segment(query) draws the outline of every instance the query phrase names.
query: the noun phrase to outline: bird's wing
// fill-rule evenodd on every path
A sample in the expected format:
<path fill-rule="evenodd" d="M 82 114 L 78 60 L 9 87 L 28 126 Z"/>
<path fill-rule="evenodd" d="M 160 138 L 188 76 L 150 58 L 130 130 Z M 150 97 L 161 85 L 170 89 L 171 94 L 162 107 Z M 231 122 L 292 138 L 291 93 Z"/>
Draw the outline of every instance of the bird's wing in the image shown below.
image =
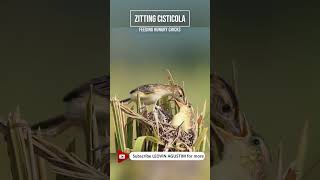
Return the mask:
<path fill-rule="evenodd" d="M 159 84 L 146 84 L 148 85 L 144 85 L 137 87 L 138 88 L 132 90 L 131 92 L 130 90 L 130 94 L 132 94 L 138 91 L 140 91 L 146 94 L 150 94 L 154 92 L 154 88 L 157 86 L 159 86 Z"/>
<path fill-rule="evenodd" d="M 69 101 L 72 99 L 80 97 L 85 93 L 89 92 L 90 90 L 90 84 L 91 86 L 92 84 L 94 93 L 107 98 L 108 96 L 109 98 L 109 92 L 110 88 L 109 83 L 109 76 L 106 75 L 92 79 L 89 81 L 72 90 L 71 92 L 67 93 L 63 99 L 64 102 Z"/>
<path fill-rule="evenodd" d="M 54 137 L 54 136 L 58 135 L 63 132 L 67 129 L 71 127 L 78 122 L 68 119 L 63 115 L 59 115 L 59 116 L 54 117 L 38 123 L 31 126 L 31 128 L 35 133 L 39 128 L 41 132 L 41 135 Z"/>

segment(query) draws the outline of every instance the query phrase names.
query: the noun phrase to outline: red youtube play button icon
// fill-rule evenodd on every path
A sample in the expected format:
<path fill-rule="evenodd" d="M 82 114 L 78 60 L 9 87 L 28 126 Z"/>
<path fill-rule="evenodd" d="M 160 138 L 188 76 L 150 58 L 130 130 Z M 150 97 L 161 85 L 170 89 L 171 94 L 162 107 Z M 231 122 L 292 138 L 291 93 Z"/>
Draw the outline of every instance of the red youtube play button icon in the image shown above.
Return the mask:
<path fill-rule="evenodd" d="M 127 160 L 129 158 L 129 154 L 125 153 L 120 150 L 118 150 L 117 153 L 117 157 L 118 163 L 122 163 L 120 162 Z"/>

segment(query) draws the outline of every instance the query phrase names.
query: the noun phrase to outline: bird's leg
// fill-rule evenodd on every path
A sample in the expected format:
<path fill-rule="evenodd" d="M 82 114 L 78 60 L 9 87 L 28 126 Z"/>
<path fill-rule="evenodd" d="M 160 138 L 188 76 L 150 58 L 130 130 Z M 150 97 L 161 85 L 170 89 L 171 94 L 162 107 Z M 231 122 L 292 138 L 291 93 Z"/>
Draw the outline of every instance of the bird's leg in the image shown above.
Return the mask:
<path fill-rule="evenodd" d="M 146 110 L 146 107 L 142 102 L 141 107 L 139 107 L 138 111 L 139 109 L 139 112 L 145 111 L 143 110 Z"/>
<path fill-rule="evenodd" d="M 155 109 L 161 107 L 158 105 L 159 97 L 155 102 L 153 106 L 153 111 L 157 110 Z"/>
<path fill-rule="evenodd" d="M 153 113 L 155 120 L 157 129 L 157 133 L 159 137 L 159 120 L 157 111 L 153 111 Z"/>
<path fill-rule="evenodd" d="M 153 110 L 153 114 L 155 119 L 156 124 L 157 136 L 160 137 L 159 130 L 159 120 L 157 111 L 155 111 L 155 107 L 157 106 L 156 103 Z M 159 147 L 157 144 L 157 150 L 158 152 L 158 147 Z"/>
<path fill-rule="evenodd" d="M 155 104 L 154 106 L 154 110 L 157 110 L 162 108 L 160 106 Z"/>

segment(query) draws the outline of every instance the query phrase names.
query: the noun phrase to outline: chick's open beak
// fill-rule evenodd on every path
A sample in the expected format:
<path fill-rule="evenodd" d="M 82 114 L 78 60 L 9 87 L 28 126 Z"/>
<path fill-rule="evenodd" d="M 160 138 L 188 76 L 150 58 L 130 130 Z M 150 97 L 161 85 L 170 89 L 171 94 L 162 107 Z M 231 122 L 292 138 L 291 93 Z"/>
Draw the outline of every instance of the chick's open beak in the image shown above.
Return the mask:
<path fill-rule="evenodd" d="M 174 99 L 176 103 L 179 107 L 180 109 L 184 104 L 179 101 L 180 100 Z"/>
<path fill-rule="evenodd" d="M 237 137 L 230 133 L 224 130 L 224 129 L 217 126 L 212 122 L 210 123 L 211 127 L 216 134 L 219 138 L 224 144 L 231 142 L 237 139 L 241 139 L 241 137 Z"/>

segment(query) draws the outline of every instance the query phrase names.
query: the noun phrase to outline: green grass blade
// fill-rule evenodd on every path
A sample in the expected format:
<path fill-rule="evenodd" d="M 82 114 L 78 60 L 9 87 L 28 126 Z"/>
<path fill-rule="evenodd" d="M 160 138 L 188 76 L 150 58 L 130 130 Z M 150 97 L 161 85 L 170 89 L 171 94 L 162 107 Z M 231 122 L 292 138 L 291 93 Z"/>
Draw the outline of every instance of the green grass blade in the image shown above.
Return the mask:
<path fill-rule="evenodd" d="M 132 148 L 133 138 L 133 122 L 129 117 L 128 119 L 128 123 L 126 125 L 126 144 L 127 148 Z"/>
<path fill-rule="evenodd" d="M 207 135 L 208 128 L 203 128 L 203 131 L 202 129 L 200 134 L 196 140 L 193 147 L 194 147 L 194 151 L 199 151 L 201 146 L 201 143 L 205 141 L 204 140 Z"/>
<path fill-rule="evenodd" d="M 123 151 L 125 147 L 124 148 L 123 135 L 121 129 L 121 120 L 122 116 L 121 115 L 121 111 L 119 105 L 119 101 L 114 98 L 111 102 L 113 113 L 113 120 L 115 128 L 115 134 L 117 142 L 117 146 Z"/>
<path fill-rule="evenodd" d="M 147 141 L 157 144 L 164 144 L 160 141 L 158 141 L 160 140 L 152 136 L 141 136 L 140 138 L 139 136 L 135 142 L 135 144 L 133 150 L 134 152 L 138 152 L 145 151 L 145 144 Z"/>

